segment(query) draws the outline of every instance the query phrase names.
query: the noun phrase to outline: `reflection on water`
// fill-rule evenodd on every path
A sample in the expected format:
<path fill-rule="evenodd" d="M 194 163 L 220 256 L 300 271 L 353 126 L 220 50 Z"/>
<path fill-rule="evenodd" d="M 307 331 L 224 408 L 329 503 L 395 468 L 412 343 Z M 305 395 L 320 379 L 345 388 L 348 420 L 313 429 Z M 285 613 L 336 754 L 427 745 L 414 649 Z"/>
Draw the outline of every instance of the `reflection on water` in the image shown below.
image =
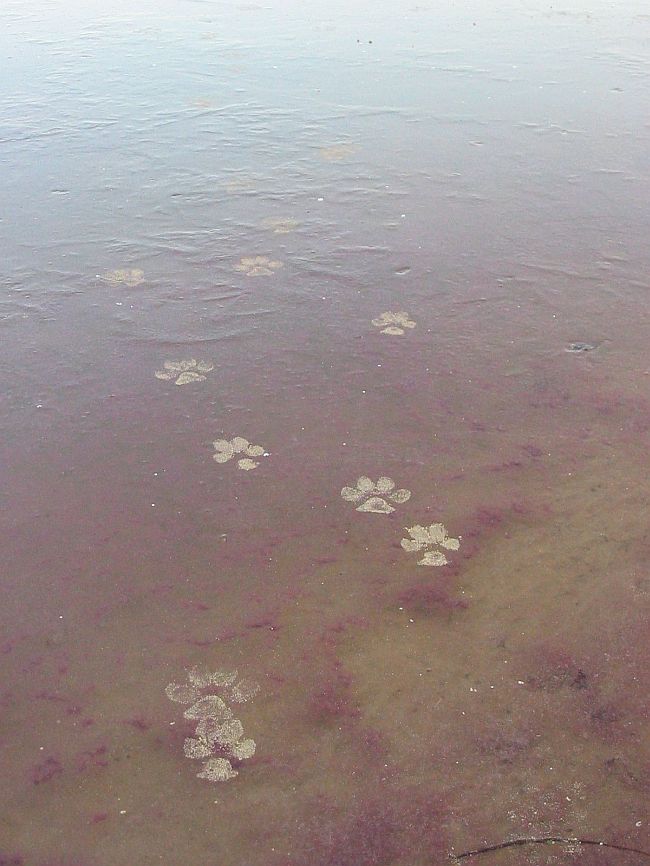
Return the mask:
<path fill-rule="evenodd" d="M 7 0 L 0 10 L 0 139 L 5 207 L 0 226 L 0 314 L 3 370 L 3 510 L 0 864 L 16 866 L 420 866 L 450 863 L 635 866 L 650 861 L 650 687 L 647 454 L 650 419 L 648 340 L 648 10 L 639 2 L 433 4 L 163 0 L 154 4 Z"/>

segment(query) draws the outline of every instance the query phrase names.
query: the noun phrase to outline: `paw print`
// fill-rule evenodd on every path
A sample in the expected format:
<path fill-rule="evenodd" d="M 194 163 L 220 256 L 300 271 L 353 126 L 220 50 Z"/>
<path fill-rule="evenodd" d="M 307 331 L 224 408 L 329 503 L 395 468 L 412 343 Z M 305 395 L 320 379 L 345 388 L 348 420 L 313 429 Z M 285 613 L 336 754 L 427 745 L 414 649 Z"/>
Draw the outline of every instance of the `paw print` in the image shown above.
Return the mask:
<path fill-rule="evenodd" d="M 262 221 L 262 226 L 276 234 L 286 234 L 295 230 L 300 224 L 295 219 L 289 218 L 267 218 Z"/>
<path fill-rule="evenodd" d="M 355 146 L 347 144 L 337 144 L 319 148 L 319 154 L 322 159 L 326 161 L 341 161 L 354 154 L 357 149 Z"/>
<path fill-rule="evenodd" d="M 259 463 L 251 458 L 255 457 L 268 456 L 263 447 L 258 445 L 251 445 L 244 437 L 235 437 L 229 441 L 224 439 L 216 440 L 212 443 L 215 449 L 214 460 L 219 463 L 224 463 L 233 458 L 235 454 L 242 454 L 246 455 L 237 461 L 238 467 L 243 470 L 249 471 L 257 467 Z"/>
<path fill-rule="evenodd" d="M 186 361 L 166 361 L 163 365 L 164 369 L 155 372 L 156 378 L 163 380 L 174 380 L 176 385 L 181 385 L 193 382 L 203 381 L 207 378 L 205 374 L 212 371 L 215 367 L 211 363 L 191 359 Z"/>
<path fill-rule="evenodd" d="M 197 668 L 191 670 L 185 683 L 169 683 L 165 690 L 166 695 L 172 702 L 188 705 L 183 714 L 184 718 L 196 723 L 194 735 L 185 738 L 183 750 L 186 757 L 193 760 L 203 760 L 204 764 L 196 777 L 213 782 L 230 780 L 238 775 L 238 770 L 233 767 L 232 761 L 239 763 L 252 757 L 256 751 L 255 741 L 244 737 L 244 730 L 241 720 L 233 718 L 233 713 L 225 699 L 234 703 L 242 703 L 254 697 L 259 691 L 259 685 L 255 682 L 245 678 L 238 681 L 238 671 L 210 671 L 206 668 Z"/>
<path fill-rule="evenodd" d="M 271 259 L 265 256 L 254 256 L 252 257 L 243 257 L 238 264 L 234 266 L 235 270 L 242 272 L 248 276 L 271 276 L 275 271 L 283 266 L 282 262 Z"/>
<path fill-rule="evenodd" d="M 404 311 L 394 312 L 388 311 L 383 313 L 379 317 L 372 320 L 372 325 L 382 329 L 381 334 L 396 335 L 405 335 L 405 328 L 411 329 L 416 327 L 416 323 L 409 318 L 409 314 Z"/>
<path fill-rule="evenodd" d="M 144 272 L 140 269 L 117 269 L 104 274 L 102 278 L 104 281 L 112 285 L 118 285 L 122 284 L 131 287 L 137 286 L 144 282 Z"/>
<path fill-rule="evenodd" d="M 427 527 L 418 525 L 408 528 L 407 531 L 411 537 L 410 539 L 401 539 L 401 547 L 408 552 L 424 551 L 423 557 L 417 564 L 428 566 L 442 566 L 447 565 L 448 561 L 443 551 L 437 548 L 443 548 L 447 550 L 458 550 L 460 545 L 459 539 L 449 537 L 446 529 L 440 522 Z"/>
<path fill-rule="evenodd" d="M 246 193 L 254 191 L 259 181 L 251 177 L 243 176 L 232 178 L 224 183 L 224 187 L 226 191 L 233 194 L 242 193 Z"/>
<path fill-rule="evenodd" d="M 402 504 L 410 498 L 411 492 L 405 489 L 395 490 L 395 482 L 391 479 L 383 476 L 378 479 L 376 484 L 368 477 L 363 476 L 357 479 L 356 488 L 344 487 L 341 491 L 341 498 L 358 504 L 356 511 L 388 514 L 396 511 L 387 500 L 391 501 L 396 504 Z"/>

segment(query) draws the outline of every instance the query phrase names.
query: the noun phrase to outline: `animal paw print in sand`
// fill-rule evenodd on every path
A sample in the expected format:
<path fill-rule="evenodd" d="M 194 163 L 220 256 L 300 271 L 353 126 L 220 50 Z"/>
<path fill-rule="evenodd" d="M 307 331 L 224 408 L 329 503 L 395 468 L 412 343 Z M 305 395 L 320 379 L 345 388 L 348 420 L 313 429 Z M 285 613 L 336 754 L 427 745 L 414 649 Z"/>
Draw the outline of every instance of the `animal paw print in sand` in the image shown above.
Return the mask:
<path fill-rule="evenodd" d="M 363 476 L 357 479 L 356 488 L 344 487 L 341 491 L 342 498 L 358 504 L 356 511 L 386 514 L 396 511 L 389 503 L 403 504 L 411 497 L 411 491 L 404 489 L 395 489 L 395 483 L 392 479 L 382 476 L 374 483 L 370 478 Z"/>
<path fill-rule="evenodd" d="M 378 317 L 372 320 L 372 325 L 381 329 L 381 334 L 394 335 L 405 335 L 405 328 L 411 329 L 416 327 L 416 323 L 409 318 L 409 314 L 404 311 L 394 312 L 388 311 L 383 313 Z"/>
<path fill-rule="evenodd" d="M 416 525 L 406 530 L 412 538 L 400 540 L 402 548 L 408 552 L 424 552 L 423 558 L 419 561 L 417 565 L 432 566 L 443 566 L 449 563 L 442 549 L 457 551 L 460 545 L 459 539 L 449 537 L 446 528 L 440 522 L 427 526 Z"/>
<path fill-rule="evenodd" d="M 286 234 L 290 233 L 300 226 L 299 222 L 291 218 L 267 218 L 262 221 L 262 226 L 266 229 L 276 234 Z"/>
<path fill-rule="evenodd" d="M 117 269 L 104 274 L 102 278 L 104 281 L 112 285 L 126 285 L 130 287 L 135 287 L 144 282 L 144 272 L 140 269 Z"/>
<path fill-rule="evenodd" d="M 227 462 L 237 454 L 247 455 L 238 459 L 237 464 L 240 469 L 249 471 L 258 467 L 260 463 L 250 458 L 265 456 L 269 455 L 262 446 L 256 445 L 251 445 L 244 437 L 235 437 L 229 441 L 224 439 L 216 440 L 212 443 L 215 449 L 214 460 L 219 463 L 223 463 Z"/>
<path fill-rule="evenodd" d="M 343 160 L 351 156 L 356 152 L 357 148 L 352 145 L 340 143 L 319 148 L 319 154 L 322 159 L 330 162 Z"/>
<path fill-rule="evenodd" d="M 195 359 L 190 359 L 186 361 L 166 361 L 163 365 L 164 369 L 155 372 L 156 378 L 163 380 L 174 380 L 176 385 L 181 385 L 205 380 L 207 378 L 205 374 L 214 370 L 214 365 L 208 362 L 198 361 Z"/>
<path fill-rule="evenodd" d="M 254 740 L 244 737 L 244 729 L 240 720 L 233 718 L 233 713 L 225 699 L 235 704 L 243 703 L 253 698 L 259 691 L 259 684 L 246 678 L 237 681 L 238 671 L 212 671 L 202 668 L 192 668 L 185 683 L 170 683 L 165 690 L 167 697 L 176 703 L 191 704 L 184 712 L 184 718 L 196 722 L 194 736 L 185 738 L 183 749 L 186 758 L 205 761 L 197 777 L 213 782 L 230 780 L 238 775 L 238 770 L 232 766 L 253 757 L 257 748 Z"/>
<path fill-rule="evenodd" d="M 232 178 L 224 183 L 224 186 L 227 192 L 234 194 L 241 193 L 247 193 L 255 190 L 256 186 L 259 182 L 253 178 L 244 176 Z"/>
<path fill-rule="evenodd" d="M 268 276 L 273 275 L 274 271 L 283 267 L 282 262 L 271 259 L 265 256 L 254 256 L 250 257 L 243 257 L 238 264 L 234 266 L 235 270 L 242 272 L 247 276 Z"/>

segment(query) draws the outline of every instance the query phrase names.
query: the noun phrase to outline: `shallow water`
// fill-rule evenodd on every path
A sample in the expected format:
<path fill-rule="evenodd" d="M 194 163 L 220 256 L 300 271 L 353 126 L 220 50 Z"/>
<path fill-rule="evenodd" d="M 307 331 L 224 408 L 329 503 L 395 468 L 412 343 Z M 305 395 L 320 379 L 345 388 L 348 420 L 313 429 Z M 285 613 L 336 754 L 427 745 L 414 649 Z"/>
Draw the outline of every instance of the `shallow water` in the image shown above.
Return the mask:
<path fill-rule="evenodd" d="M 4 207 L 0 224 L 3 504 L 0 862 L 3 866 L 436 866 L 447 863 L 635 866 L 650 860 L 649 575 L 647 452 L 650 427 L 648 90 L 650 16 L 641 2 L 500 3 L 443 4 L 220 2 L 193 0 L 110 4 L 6 0 L 0 12 L 0 150 Z M 193 695 L 219 694 L 257 748 L 253 757 L 235 758 L 227 745 L 214 751 L 238 776 L 215 783 L 199 777 L 206 760 L 183 754 L 199 723 L 165 693 L 194 669 L 237 672 L 241 688 L 209 683 Z M 558 840 L 484 850 L 518 840 Z"/>

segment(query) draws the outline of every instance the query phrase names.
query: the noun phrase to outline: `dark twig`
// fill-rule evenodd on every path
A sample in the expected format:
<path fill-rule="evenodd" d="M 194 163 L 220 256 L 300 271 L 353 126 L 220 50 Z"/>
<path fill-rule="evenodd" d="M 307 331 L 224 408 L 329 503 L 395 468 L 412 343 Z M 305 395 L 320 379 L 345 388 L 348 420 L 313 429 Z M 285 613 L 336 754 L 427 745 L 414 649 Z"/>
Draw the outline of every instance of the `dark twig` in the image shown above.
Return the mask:
<path fill-rule="evenodd" d="M 650 851 L 594 840 L 578 838 L 546 837 L 539 838 L 519 838 L 452 856 L 452 862 L 459 862 L 466 859 L 483 854 L 513 847 L 548 844 L 572 845 L 595 846 L 638 855 L 650 859 Z"/>

